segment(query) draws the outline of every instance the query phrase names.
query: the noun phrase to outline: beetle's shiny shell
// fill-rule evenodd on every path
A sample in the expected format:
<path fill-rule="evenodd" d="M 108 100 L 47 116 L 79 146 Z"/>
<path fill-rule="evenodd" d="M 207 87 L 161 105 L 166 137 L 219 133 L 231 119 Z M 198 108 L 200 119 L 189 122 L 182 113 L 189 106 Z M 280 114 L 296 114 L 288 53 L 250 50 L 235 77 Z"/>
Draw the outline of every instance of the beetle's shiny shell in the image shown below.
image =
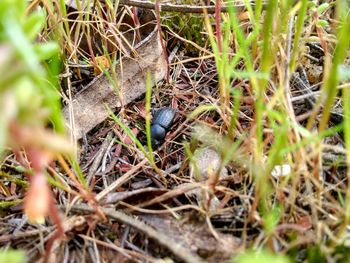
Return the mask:
<path fill-rule="evenodd" d="M 152 140 L 160 141 L 164 140 L 166 133 L 166 129 L 161 126 L 157 124 L 153 124 L 150 129 L 151 136 Z"/>
<path fill-rule="evenodd" d="M 155 124 L 162 126 L 165 130 L 168 130 L 171 126 L 175 117 L 176 113 L 177 112 L 173 109 L 168 107 L 166 107 L 159 110 L 155 113 L 152 121 L 152 125 L 156 125 Z"/>

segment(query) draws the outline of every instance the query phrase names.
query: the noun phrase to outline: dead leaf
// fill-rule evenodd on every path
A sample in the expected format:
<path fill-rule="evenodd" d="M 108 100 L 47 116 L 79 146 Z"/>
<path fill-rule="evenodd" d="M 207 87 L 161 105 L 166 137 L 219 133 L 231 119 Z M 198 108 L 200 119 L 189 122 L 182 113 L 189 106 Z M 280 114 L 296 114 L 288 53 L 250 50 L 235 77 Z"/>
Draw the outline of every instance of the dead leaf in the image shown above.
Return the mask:
<path fill-rule="evenodd" d="M 129 145 L 133 144 L 133 141 L 126 133 L 122 139 L 123 143 L 127 145 Z M 131 130 L 132 132 L 135 136 L 136 137 L 138 135 L 139 131 L 137 128 L 132 128 Z"/>
<path fill-rule="evenodd" d="M 202 257 L 207 262 L 225 262 L 230 259 L 233 253 L 237 252 L 240 245 L 240 240 L 230 235 L 218 233 L 219 240 L 215 239 L 205 222 L 200 222 L 192 220 L 188 220 L 185 222 L 178 221 L 169 216 L 143 215 L 141 217 L 150 225 L 159 231 L 172 238 L 192 253 L 194 253 Z"/>
<path fill-rule="evenodd" d="M 149 187 L 150 188 L 145 188 L 136 190 L 120 192 L 111 193 L 107 195 L 106 200 L 106 204 L 111 204 L 116 203 L 120 201 L 123 201 L 132 197 L 133 197 L 134 201 L 136 200 L 134 199 L 141 199 L 144 201 L 145 199 L 149 199 L 155 196 L 159 196 L 160 194 L 164 194 L 168 190 Z"/>
<path fill-rule="evenodd" d="M 298 218 L 297 224 L 302 227 L 306 230 L 311 229 L 312 225 L 312 220 L 310 216 L 309 215 L 305 215 Z"/>
<path fill-rule="evenodd" d="M 100 74 L 105 70 L 109 69 L 110 68 L 110 64 L 108 60 L 105 56 L 97 56 L 99 57 L 95 57 L 95 61 L 91 61 L 92 66 L 93 64 L 94 70 L 94 75 L 96 76 Z"/>
<path fill-rule="evenodd" d="M 66 125 L 75 139 L 79 139 L 97 125 L 105 120 L 109 115 L 107 106 L 113 110 L 119 107 L 127 105 L 145 93 L 146 89 L 146 80 L 147 72 L 151 72 L 153 84 L 165 78 L 167 69 L 166 62 L 164 58 L 159 36 L 156 25 L 154 25 L 153 31 L 136 46 L 132 55 L 121 57 L 115 69 L 116 82 L 114 87 L 109 79 L 113 74 L 109 77 L 103 74 L 99 75 L 87 86 L 81 91 L 75 94 L 71 102 L 63 109 L 63 113 L 66 120 Z"/>

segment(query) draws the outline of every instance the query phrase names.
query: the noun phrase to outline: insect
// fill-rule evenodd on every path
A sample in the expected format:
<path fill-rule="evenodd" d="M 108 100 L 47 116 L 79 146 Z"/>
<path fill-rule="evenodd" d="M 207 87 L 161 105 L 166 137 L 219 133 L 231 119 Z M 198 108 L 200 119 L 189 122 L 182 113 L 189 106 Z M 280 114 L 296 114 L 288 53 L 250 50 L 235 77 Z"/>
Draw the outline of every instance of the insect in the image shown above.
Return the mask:
<path fill-rule="evenodd" d="M 167 132 L 168 132 L 172 125 L 176 114 L 176 110 L 172 108 L 168 107 L 165 107 L 156 111 L 152 120 L 152 124 L 150 129 L 151 135 L 152 145 L 155 146 L 159 146 L 164 140 Z"/>

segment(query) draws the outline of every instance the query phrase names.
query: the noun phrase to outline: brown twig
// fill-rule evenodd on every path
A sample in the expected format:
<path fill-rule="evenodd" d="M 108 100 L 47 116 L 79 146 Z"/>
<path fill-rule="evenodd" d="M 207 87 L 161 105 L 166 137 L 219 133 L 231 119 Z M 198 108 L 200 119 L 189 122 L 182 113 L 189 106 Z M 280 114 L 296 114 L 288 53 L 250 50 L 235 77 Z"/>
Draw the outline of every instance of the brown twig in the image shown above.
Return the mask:
<path fill-rule="evenodd" d="M 160 244 L 165 247 L 175 255 L 185 262 L 190 263 L 199 263 L 204 261 L 196 255 L 192 254 L 186 249 L 178 242 L 167 236 L 163 233 L 153 228 L 141 221 L 129 215 L 123 213 L 119 211 L 103 208 L 100 210 L 108 217 L 116 220 L 121 223 L 128 225 L 142 232 L 152 239 L 157 241 Z M 74 205 L 71 210 L 91 213 L 95 213 L 95 209 L 88 206 L 89 205 L 82 204 L 78 205 Z"/>
<path fill-rule="evenodd" d="M 216 7 L 214 5 L 212 6 L 202 6 L 184 5 L 180 5 L 168 3 L 163 3 L 161 4 L 160 5 L 160 11 L 169 12 L 191 13 L 204 13 L 203 9 L 206 9 L 207 13 L 212 14 L 216 13 L 215 12 Z M 155 10 L 156 8 L 156 4 L 150 1 L 132 0 L 119 0 L 119 4 L 122 5 L 126 5 L 133 6 L 146 9 L 151 9 Z M 241 11 L 246 9 L 246 8 L 245 4 L 235 4 L 236 11 Z M 222 5 L 220 9 L 220 12 L 228 12 L 228 5 Z M 250 4 L 254 5 L 253 3 Z"/>
<path fill-rule="evenodd" d="M 168 3 L 161 3 L 160 6 L 160 11 L 167 12 L 191 13 L 204 13 L 204 8 L 208 14 L 215 14 L 215 6 L 208 5 L 204 6 L 185 5 L 181 5 Z M 124 6 L 130 6 L 142 8 L 156 10 L 156 4 L 150 1 L 134 0 L 119 0 L 119 5 Z M 246 4 L 233 4 L 237 12 L 246 10 Z M 65 0 L 66 5 L 71 7 L 76 8 L 75 0 Z M 228 12 L 228 5 L 222 5 L 219 12 Z M 249 3 L 253 6 L 254 6 L 254 3 Z M 265 3 L 262 4 L 265 5 Z"/>
<path fill-rule="evenodd" d="M 103 198 L 109 193 L 114 190 L 121 185 L 131 178 L 137 174 L 135 174 L 137 170 L 147 163 L 147 162 L 149 160 L 145 159 L 139 163 L 135 166 L 129 171 L 119 178 L 114 182 L 98 194 L 96 196 L 96 200 L 99 201 Z"/>
<path fill-rule="evenodd" d="M 43 232 L 50 232 L 55 228 L 53 227 L 47 227 L 49 228 L 44 228 L 40 230 L 39 229 L 33 230 L 26 230 L 25 232 L 21 232 L 13 233 L 8 235 L 4 235 L 0 236 L 0 244 L 4 244 L 21 239 L 27 239 L 33 236 L 37 236 L 41 234 Z"/>
<path fill-rule="evenodd" d="M 201 183 L 190 183 L 172 190 L 163 194 L 162 195 L 152 199 L 152 200 L 147 201 L 142 203 L 137 206 L 140 207 L 146 207 L 155 204 L 160 203 L 171 198 L 175 197 L 190 191 L 191 190 L 197 188 L 201 186 Z"/>

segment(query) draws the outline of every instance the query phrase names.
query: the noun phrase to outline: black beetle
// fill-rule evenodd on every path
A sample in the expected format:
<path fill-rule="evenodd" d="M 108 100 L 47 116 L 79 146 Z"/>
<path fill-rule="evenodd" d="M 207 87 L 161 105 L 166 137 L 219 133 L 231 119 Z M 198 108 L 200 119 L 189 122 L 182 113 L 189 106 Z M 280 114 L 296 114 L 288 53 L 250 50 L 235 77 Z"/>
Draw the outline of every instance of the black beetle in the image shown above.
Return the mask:
<path fill-rule="evenodd" d="M 152 120 L 152 124 L 150 129 L 152 144 L 155 147 L 159 145 L 164 141 L 166 134 L 171 127 L 176 114 L 176 110 L 172 108 L 168 107 L 166 107 L 156 111 Z"/>

